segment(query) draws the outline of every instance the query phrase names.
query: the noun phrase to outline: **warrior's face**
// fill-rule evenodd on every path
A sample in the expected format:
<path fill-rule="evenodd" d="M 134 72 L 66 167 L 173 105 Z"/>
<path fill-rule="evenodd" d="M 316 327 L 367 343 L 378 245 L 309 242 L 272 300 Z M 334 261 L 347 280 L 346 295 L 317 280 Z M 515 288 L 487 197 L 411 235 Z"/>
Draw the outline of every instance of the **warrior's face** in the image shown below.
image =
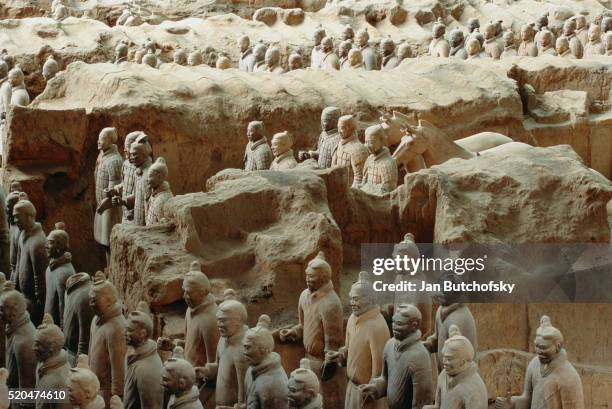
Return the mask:
<path fill-rule="evenodd" d="M 553 339 L 537 336 L 535 342 L 535 352 L 538 357 L 539 361 L 543 364 L 548 364 L 559 354 L 560 350 L 560 345 Z"/>

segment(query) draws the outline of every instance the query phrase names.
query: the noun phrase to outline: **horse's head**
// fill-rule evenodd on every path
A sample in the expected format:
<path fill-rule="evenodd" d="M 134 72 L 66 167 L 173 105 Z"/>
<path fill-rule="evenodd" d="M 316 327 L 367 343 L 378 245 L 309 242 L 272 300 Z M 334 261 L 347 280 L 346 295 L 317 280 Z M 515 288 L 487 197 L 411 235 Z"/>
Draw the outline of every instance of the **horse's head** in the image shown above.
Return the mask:
<path fill-rule="evenodd" d="M 414 125 L 414 120 L 406 115 L 396 111 L 393 111 L 392 115 L 381 112 L 380 122 L 387 136 L 387 146 L 392 146 L 398 144 L 403 136 L 405 135 L 405 128 L 409 127 Z"/>
<path fill-rule="evenodd" d="M 422 129 L 419 125 L 419 127 L 410 128 L 411 133 L 409 134 L 407 129 L 403 128 L 404 135 L 401 139 L 400 143 L 393 154 L 394 157 L 398 156 L 409 155 L 411 159 L 414 155 L 422 155 L 428 148 L 428 140 L 422 131 Z"/>
<path fill-rule="evenodd" d="M 402 164 L 407 163 L 413 160 L 418 154 L 414 148 L 415 138 L 410 135 L 404 135 L 401 139 L 401 141 L 393 153 L 393 157 L 398 164 Z"/>

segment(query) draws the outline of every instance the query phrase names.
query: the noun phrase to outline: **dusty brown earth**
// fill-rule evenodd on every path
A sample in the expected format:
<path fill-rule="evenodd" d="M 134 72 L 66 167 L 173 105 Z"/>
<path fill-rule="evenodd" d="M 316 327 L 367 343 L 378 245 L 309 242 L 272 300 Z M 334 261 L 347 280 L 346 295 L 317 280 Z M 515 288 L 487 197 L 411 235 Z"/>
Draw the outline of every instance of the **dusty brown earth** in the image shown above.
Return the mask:
<path fill-rule="evenodd" d="M 3 180 L 19 179 L 37 207 L 47 232 L 56 221 L 64 220 L 70 235 L 76 267 L 89 272 L 104 266 L 103 251 L 93 243 L 93 171 L 97 154 L 95 140 L 102 127 L 116 126 L 120 136 L 137 129 L 150 134 L 155 156 L 165 156 L 175 197 L 166 206 L 170 222 L 154 227 L 117 226 L 113 232 L 112 257 L 108 271 L 129 310 L 145 299 L 166 323 L 164 334 L 182 337 L 184 308 L 181 298 L 181 281 L 191 262 L 199 259 L 219 299 L 226 288 L 234 288 L 248 305 L 250 325 L 263 313 L 270 314 L 276 327 L 294 322 L 306 262 L 323 250 L 333 268 L 333 282 L 346 306 L 348 288 L 357 276 L 361 243 L 396 242 L 409 230 L 422 242 L 447 243 L 470 242 L 611 242 L 608 209 L 612 193 L 612 110 L 612 58 L 572 61 L 549 57 L 469 63 L 423 57 L 407 60 L 393 72 L 327 72 L 303 70 L 281 75 L 163 64 L 158 70 L 136 64 L 109 65 L 116 42 L 126 39 L 138 47 L 149 37 L 162 47 L 161 60 L 170 61 L 174 47 L 207 51 L 210 58 L 224 50 L 235 64 L 239 55 L 235 40 L 242 34 L 280 46 L 284 62 L 292 50 L 309 57 L 312 31 L 320 24 L 337 39 L 346 23 L 357 29 L 367 27 L 373 43 L 385 36 L 409 43 L 417 56 L 425 53 L 434 20 L 444 18 L 448 29 L 465 26 L 469 17 L 502 21 L 516 33 L 520 26 L 548 10 L 555 31 L 569 15 L 584 12 L 591 18 L 612 5 L 603 1 L 437 1 L 396 2 L 360 1 L 329 2 L 293 0 L 250 2 L 175 1 L 150 0 L 140 4 L 147 10 L 146 23 L 137 27 L 110 27 L 122 11 L 122 1 L 92 0 L 71 3 L 73 16 L 59 23 L 41 16 L 49 13 L 50 4 L 11 0 L 0 5 L 0 18 L 17 18 L 0 21 L 0 42 L 23 68 L 34 101 L 28 108 L 14 108 L 8 117 L 8 141 L 3 161 Z M 296 141 L 295 150 L 313 146 L 318 136 L 321 109 L 332 104 L 358 117 L 360 134 L 384 112 L 396 111 L 431 122 L 453 140 L 483 131 L 496 131 L 536 146 L 519 152 L 500 152 L 467 160 L 457 159 L 406 176 L 401 186 L 387 196 L 372 196 L 348 187 L 344 169 L 312 171 L 303 166 L 291 172 L 240 172 L 249 121 L 257 118 L 266 122 L 266 135 L 288 129 Z M 612 306 L 601 304 L 472 304 L 479 335 L 479 365 L 490 397 L 521 392 L 526 364 L 532 357 L 534 332 L 543 313 L 564 333 L 566 347 L 583 380 L 586 409 L 604 408 L 612 399 Z M 47 84 L 39 74 L 49 52 L 55 54 L 63 71 Z M 294 369 L 303 351 L 294 346 L 279 346 L 287 370 Z M 73 17 L 86 14 L 96 19 Z"/>
<path fill-rule="evenodd" d="M 116 126 L 121 136 L 132 130 L 142 129 L 152 137 L 155 155 L 166 157 L 170 171 L 170 182 L 175 194 L 204 190 L 205 180 L 226 167 L 242 167 L 247 122 L 255 118 L 264 120 L 268 134 L 287 129 L 296 139 L 296 150 L 313 145 L 319 133 L 319 115 L 324 106 L 333 105 L 357 115 L 363 127 L 377 120 L 381 111 L 396 110 L 425 119 L 441 128 L 453 139 L 486 130 L 499 131 L 517 140 L 542 145 L 570 144 L 583 160 L 604 175 L 611 174 L 609 131 L 612 124 L 609 113 L 587 114 L 589 104 L 583 103 L 582 116 L 570 115 L 570 120 L 559 114 L 559 124 L 550 121 L 542 126 L 530 115 L 524 118 L 521 98 L 526 84 L 533 84 L 532 111 L 547 101 L 547 92 L 574 87 L 582 78 L 589 77 L 582 100 L 609 102 L 611 63 L 605 59 L 569 63 L 552 59 L 549 64 L 527 59 L 477 65 L 432 59 L 409 60 L 393 72 L 333 73 L 305 70 L 275 77 L 271 74 L 248 75 L 234 70 L 220 71 L 204 67 L 191 68 L 167 64 L 158 70 L 134 64 L 123 65 L 74 63 L 52 80 L 44 92 L 27 109 L 14 109 L 11 114 L 4 178 L 18 177 L 32 186 L 36 203 L 48 226 L 71 213 L 68 229 L 80 227 L 82 234 L 73 243 L 77 259 L 86 268 L 99 268 L 99 258 L 83 257 L 80 261 L 78 254 L 96 254 L 96 247 L 92 248 L 90 219 L 92 214 L 93 170 L 96 156 L 95 139 L 103 126 Z M 558 104 L 560 112 L 575 105 Z"/>

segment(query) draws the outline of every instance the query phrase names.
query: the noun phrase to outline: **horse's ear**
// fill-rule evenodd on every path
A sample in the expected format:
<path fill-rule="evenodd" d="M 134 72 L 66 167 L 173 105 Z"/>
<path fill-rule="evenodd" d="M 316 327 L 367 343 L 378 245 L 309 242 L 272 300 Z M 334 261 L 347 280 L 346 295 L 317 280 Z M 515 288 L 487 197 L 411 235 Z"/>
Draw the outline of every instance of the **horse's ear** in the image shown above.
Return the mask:
<path fill-rule="evenodd" d="M 426 128 L 431 128 L 438 129 L 434 125 L 427 121 L 423 119 L 419 119 L 418 121 L 418 125 L 421 127 Z"/>

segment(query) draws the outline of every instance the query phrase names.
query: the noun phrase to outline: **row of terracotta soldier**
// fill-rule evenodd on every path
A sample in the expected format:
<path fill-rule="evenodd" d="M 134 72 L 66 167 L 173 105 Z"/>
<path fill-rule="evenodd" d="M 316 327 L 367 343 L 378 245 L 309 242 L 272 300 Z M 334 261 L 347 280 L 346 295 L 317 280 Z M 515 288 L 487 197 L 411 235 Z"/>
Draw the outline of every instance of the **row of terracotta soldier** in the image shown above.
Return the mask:
<path fill-rule="evenodd" d="M 526 24 L 521 27 L 520 42 L 516 41 L 515 35 L 512 31 L 502 32 L 502 21 L 486 23 L 481 34 L 479 19 L 473 18 L 468 21 L 468 34 L 466 35 L 459 29 L 451 30 L 448 41 L 445 37 L 446 29 L 443 23 L 434 24 L 433 31 L 433 39 L 429 48 L 429 55 L 439 57 L 454 57 L 463 59 L 482 58 L 488 58 L 497 59 L 514 56 L 525 56 L 534 57 L 547 54 L 560 56 L 566 58 L 584 58 L 602 55 L 612 55 L 612 18 L 604 17 L 596 20 L 589 25 L 585 15 L 577 15 L 566 20 L 555 42 L 556 35 L 548 27 L 548 15 L 542 15 L 536 23 Z"/>
<path fill-rule="evenodd" d="M 0 202 L 5 205 L 0 228 L 7 238 L 1 253 L 6 261 L 2 263 L 2 269 L 10 273 L 10 279 L 26 298 L 29 313 L 36 324 L 40 323 L 43 312 L 49 312 L 57 323 L 62 321 L 64 310 L 64 295 L 76 271 L 72 264 L 68 234 L 63 223 L 56 223 L 56 229 L 46 235 L 40 223 L 36 222 L 36 209 L 18 182 L 12 184 L 8 196 L 2 195 Z M 98 208 L 94 220 L 94 237 L 109 251 L 111 228 L 118 222 L 152 225 L 163 221 L 163 205 L 172 195 L 167 180 L 168 170 L 163 158 L 159 158 L 153 163 L 151 159 L 151 147 L 145 134 L 141 132 L 133 132 L 126 137 L 125 147 L 131 158 L 123 161 L 116 146 L 117 134 L 115 128 L 104 128 L 100 134 L 98 141 L 99 155 L 96 167 L 96 200 Z"/>
<path fill-rule="evenodd" d="M 21 69 L 15 65 L 13 58 L 4 52 L 0 53 L 0 155 L 3 154 L 3 150 L 6 132 L 5 125 L 6 119 L 11 105 L 14 106 L 27 106 L 30 102 L 30 98 L 25 83 L 25 76 Z"/>
<path fill-rule="evenodd" d="M 446 25 L 440 20 L 433 25 L 431 42 L 427 54 L 436 57 L 454 57 L 463 59 L 486 58 L 498 59 L 513 56 L 535 56 L 549 54 L 570 58 L 580 58 L 601 55 L 612 55 L 612 18 L 602 16 L 589 25 L 586 16 L 581 14 L 565 20 L 560 37 L 555 41 L 555 34 L 548 29 L 548 18 L 545 14 L 538 19 L 536 32 L 535 23 L 524 25 L 521 29 L 521 41 L 517 41 L 512 31 L 503 32 L 501 21 L 487 23 L 480 33 L 480 21 L 475 18 L 468 20 L 468 34 L 457 28 L 451 31 L 446 39 Z M 398 45 L 389 37 L 382 38 L 379 45 L 380 54 L 370 43 L 367 29 L 359 30 L 356 34 L 348 24 L 342 32 L 341 37 L 336 49 L 333 38 L 320 26 L 314 33 L 309 67 L 313 69 L 334 70 L 389 70 L 397 67 L 402 60 L 413 56 L 409 44 L 403 41 Z M 238 40 L 240 55 L 237 66 L 240 71 L 282 73 L 286 71 L 281 62 L 281 52 L 278 46 L 273 45 L 269 47 L 260 42 L 251 47 L 250 37 L 243 35 Z M 162 63 L 156 43 L 149 39 L 139 50 L 135 50 L 130 58 L 128 41 L 121 40 L 116 47 L 115 61 L 119 63 L 130 60 L 158 68 Z M 173 53 L 173 63 L 193 66 L 203 64 L 204 58 L 200 51 L 194 50 L 189 53 L 178 46 Z M 293 51 L 289 56 L 287 66 L 289 71 L 306 68 L 301 53 Z M 215 64 L 216 68 L 223 69 L 232 68 L 232 63 L 226 55 L 221 54 Z"/>
<path fill-rule="evenodd" d="M 298 152 L 297 161 L 293 149 L 293 138 L 287 131 L 274 134 L 270 146 L 265 135 L 263 122 L 259 121 L 250 122 L 247 128 L 248 141 L 244 156 L 244 169 L 248 171 L 263 170 L 288 170 L 297 167 L 299 162 L 308 162 L 308 167 L 322 169 L 332 167 L 344 167 L 348 168 L 349 185 L 374 193 L 383 193 L 393 191 L 398 185 L 398 172 L 396 163 L 385 145 L 385 131 L 381 125 L 370 126 L 365 131 L 365 144 L 361 143 L 357 135 L 357 123 L 354 115 L 341 115 L 341 110 L 336 107 L 327 107 L 322 111 L 321 120 L 322 130 L 315 149 Z"/>
<path fill-rule="evenodd" d="M 142 131 L 129 132 L 124 139 L 124 159 L 120 154 L 117 146 L 118 134 L 116 128 L 108 127 L 101 130 L 98 139 L 99 155 L 96 164 L 95 175 L 96 203 L 97 209 L 94 218 L 94 236 L 97 242 L 106 248 L 108 254 L 110 250 L 110 236 L 113 226 L 118 223 L 131 224 L 142 226 L 149 226 L 161 223 L 166 219 L 164 212 L 164 205 L 173 195 L 168 180 L 168 170 L 164 157 L 159 157 L 153 162 L 152 147 L 148 136 Z"/>
<path fill-rule="evenodd" d="M 300 296 L 298 304 L 298 324 L 277 331 L 280 342 L 302 342 L 305 352 L 301 381 L 289 382 L 277 353 L 269 316 L 261 315 L 255 328 L 247 329 L 247 310 L 231 290 L 226 290 L 224 300 L 218 306 L 211 290 L 211 284 L 198 263 L 193 262 L 182 283 L 186 306 L 184 342 L 162 337 L 153 342 L 153 321 L 144 302 L 125 319 L 116 288 L 99 272 L 93 279 L 81 272 L 82 290 L 78 308 L 73 308 L 70 291 L 66 296 L 63 322 L 56 326 L 49 313 L 37 330 L 29 316 L 27 298 L 8 280 L 0 297 L 0 318 L 5 325 L 8 388 L 68 388 L 73 405 L 83 408 L 110 407 L 113 394 L 122 397 L 125 408 L 200 408 L 214 394 L 216 408 L 287 408 L 367 408 L 433 408 L 464 407 L 483 409 L 487 408 L 487 391 L 476 367 L 477 338 L 475 321 L 467 306 L 456 301 L 455 294 L 440 294 L 434 325 L 430 324 L 431 299 L 424 294 L 396 293 L 394 303 L 380 309 L 367 274 L 362 273 L 349 292 L 351 313 L 344 332 L 341 301 L 333 287 L 331 267 L 321 252 L 308 263 L 305 274 L 307 287 Z M 577 409 L 583 406 L 582 386 L 578 374 L 566 358 L 561 333 L 552 326 L 549 317 L 543 317 L 535 339 L 536 356 L 527 369 L 525 391 L 521 397 L 497 398 L 498 408 L 529 407 L 535 402 L 572 402 Z M 89 392 L 75 391 L 68 375 L 77 355 L 88 351 L 88 365 L 98 378 Z M 394 248 L 394 256 L 420 257 L 411 234 Z M 163 351 L 175 350 L 177 346 L 182 348 L 162 364 Z M 429 353 L 436 353 L 437 365 L 432 368 Z M 438 370 L 438 386 L 432 386 L 433 373 Z M 78 331 L 71 330 L 71 321 L 75 321 Z M 399 272 L 395 281 L 407 279 Z M 76 347 L 67 339 L 76 336 Z M 163 384 L 167 394 L 154 386 Z M 90 313 L 81 314 L 88 306 Z"/>

